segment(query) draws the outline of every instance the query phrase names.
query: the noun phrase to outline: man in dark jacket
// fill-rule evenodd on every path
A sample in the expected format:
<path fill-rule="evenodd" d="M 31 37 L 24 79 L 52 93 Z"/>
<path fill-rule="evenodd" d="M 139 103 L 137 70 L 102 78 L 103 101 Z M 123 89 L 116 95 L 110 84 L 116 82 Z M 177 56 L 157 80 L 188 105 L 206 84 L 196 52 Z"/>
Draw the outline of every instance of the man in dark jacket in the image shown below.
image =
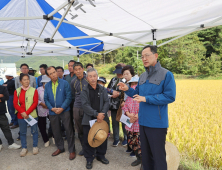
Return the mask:
<path fill-rule="evenodd" d="M 103 163 L 104 164 L 109 164 L 109 162 L 105 157 L 106 152 L 107 148 L 107 140 L 101 145 L 97 148 L 93 148 L 89 145 L 88 140 L 88 135 L 90 128 L 89 121 L 95 119 L 97 119 L 98 124 L 104 120 L 108 123 L 109 121 L 107 114 L 109 107 L 109 101 L 107 92 L 105 88 L 97 83 L 98 75 L 97 71 L 93 68 L 91 68 L 87 70 L 87 79 L 89 83 L 88 85 L 84 87 L 81 93 L 82 109 L 83 107 L 84 114 L 82 122 L 83 128 L 84 153 L 84 157 L 85 157 L 87 161 L 86 168 L 88 169 L 92 169 L 92 164 L 95 157 L 95 150 L 96 152 L 97 160 Z"/>
<path fill-rule="evenodd" d="M 46 84 L 45 87 L 44 100 L 46 105 L 49 110 L 49 117 L 51 124 L 52 129 L 55 140 L 55 143 L 58 149 L 52 154 L 52 156 L 56 156 L 65 151 L 64 146 L 64 141 L 62 137 L 61 128 L 61 119 L 65 128 L 67 137 L 68 145 L 68 149 L 70 154 L 69 159 L 71 160 L 75 159 L 76 156 L 75 151 L 75 140 L 73 131 L 72 126 L 70 120 L 70 105 L 72 98 L 70 86 L 67 81 L 58 78 L 57 73 L 55 69 L 56 68 L 52 66 L 47 68 L 46 72 L 47 76 L 49 76 L 51 80 L 51 81 Z"/>
<path fill-rule="evenodd" d="M 174 77 L 172 73 L 168 70 L 162 67 L 157 60 L 158 56 L 156 46 L 147 45 L 143 49 L 141 58 L 146 69 L 146 71 L 141 76 L 138 84 L 135 90 L 129 87 L 123 83 L 119 83 L 121 91 L 122 89 L 129 96 L 134 98 L 134 100 L 140 103 L 139 112 L 140 138 L 141 142 L 142 158 L 142 163 L 144 170 L 167 170 L 166 154 L 165 147 L 166 136 L 167 132 L 168 125 L 168 104 L 175 101 L 176 93 L 176 87 Z"/>
<path fill-rule="evenodd" d="M 82 105 L 80 95 L 83 88 L 88 85 L 88 82 L 85 75 L 83 74 L 84 70 L 82 63 L 78 62 L 75 62 L 74 67 L 73 65 L 74 71 L 77 77 L 76 78 L 72 80 L 71 85 L 72 95 L 74 96 L 75 100 L 73 110 L 73 115 L 75 123 L 75 126 L 78 132 L 78 137 L 82 146 L 82 150 L 79 153 L 80 156 L 83 156 L 83 131 L 81 123 L 82 123 L 83 113 Z"/>
<path fill-rule="evenodd" d="M 7 101 L 9 98 L 9 96 L 7 88 L 1 85 L 0 86 L 0 127 L 2 131 L 4 134 L 4 135 L 8 142 L 9 146 L 8 148 L 11 149 L 17 149 L 21 148 L 21 146 L 16 144 L 15 142 L 14 144 L 14 141 L 12 137 L 11 131 L 9 127 L 8 119 L 5 114 L 6 113 L 7 113 L 5 101 Z M 0 138 L 0 151 L 2 148 L 2 142 Z"/>
<path fill-rule="evenodd" d="M 8 90 L 9 94 L 9 100 L 7 101 L 8 111 L 11 117 L 11 123 L 8 125 L 12 126 L 11 129 L 15 129 L 15 128 L 19 127 L 18 124 L 18 119 L 15 113 L 15 109 L 13 105 L 14 94 L 15 88 L 15 80 L 13 76 L 13 72 L 11 71 L 7 71 L 5 75 L 7 80 L 4 84 L 3 86 L 6 86 Z"/>

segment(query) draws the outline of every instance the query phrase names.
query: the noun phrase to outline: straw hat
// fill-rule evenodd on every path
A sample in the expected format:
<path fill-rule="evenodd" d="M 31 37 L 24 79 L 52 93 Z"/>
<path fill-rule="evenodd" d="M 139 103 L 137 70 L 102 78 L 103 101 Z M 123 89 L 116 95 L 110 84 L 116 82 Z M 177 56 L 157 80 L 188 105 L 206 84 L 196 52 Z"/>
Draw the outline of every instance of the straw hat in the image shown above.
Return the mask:
<path fill-rule="evenodd" d="M 107 139 L 109 130 L 109 127 L 106 121 L 103 120 L 101 123 L 95 122 L 93 126 L 91 128 L 88 135 L 88 142 L 91 147 L 95 148 L 99 146 Z"/>
<path fill-rule="evenodd" d="M 165 146 L 166 152 L 167 168 L 167 169 L 172 170 L 177 170 L 179 166 L 180 160 L 180 154 L 176 146 L 169 142 L 166 142 Z"/>

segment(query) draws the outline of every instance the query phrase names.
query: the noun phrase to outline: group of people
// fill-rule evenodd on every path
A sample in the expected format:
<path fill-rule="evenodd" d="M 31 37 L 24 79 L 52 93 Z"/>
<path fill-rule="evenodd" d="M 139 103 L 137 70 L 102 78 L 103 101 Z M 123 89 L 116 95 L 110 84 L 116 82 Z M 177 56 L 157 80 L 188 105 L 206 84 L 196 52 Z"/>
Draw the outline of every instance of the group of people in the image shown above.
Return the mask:
<path fill-rule="evenodd" d="M 10 74 L 6 74 L 7 82 L 2 86 L 0 86 L 0 126 L 9 144 L 9 149 L 16 149 L 23 148 L 19 156 L 24 157 L 28 153 L 26 138 L 28 124 L 26 120 L 31 117 L 39 122 L 31 126 L 31 133 L 33 137 L 33 154 L 39 154 L 38 143 L 38 128 L 40 132 L 46 148 L 50 145 L 49 138 L 53 137 L 57 150 L 52 155 L 53 157 L 65 152 L 63 136 L 67 139 L 68 144 L 69 158 L 71 160 L 75 159 L 76 155 L 75 142 L 75 130 L 77 130 L 78 137 L 82 147 L 78 154 L 86 158 L 86 169 L 92 169 L 94 158 L 104 164 L 109 164 L 109 160 L 105 157 L 107 149 L 107 140 L 110 131 L 106 127 L 110 127 L 110 123 L 109 116 L 111 116 L 113 133 L 113 147 L 118 146 L 120 142 L 119 129 L 119 119 L 123 114 L 127 116 L 132 126 L 129 127 L 122 123 L 123 136 L 122 145 L 127 147 L 126 152 L 137 158 L 131 165 L 136 166 L 141 164 L 141 169 L 148 170 L 166 170 L 167 168 L 165 145 L 168 123 L 168 104 L 175 101 L 176 90 L 174 77 L 171 72 L 161 67 L 158 61 L 157 47 L 148 45 L 143 48 L 141 57 L 146 71 L 139 77 L 136 75 L 132 66 L 121 63 L 117 64 L 114 72 L 117 76 L 113 77 L 106 88 L 107 80 L 103 77 L 99 77 L 98 73 L 92 64 L 88 64 L 85 72 L 82 63 L 70 59 L 68 66 L 70 74 L 63 77 L 64 69 L 61 67 L 48 66 L 44 64 L 40 65 L 40 69 L 41 75 L 36 80 L 34 76 L 29 75 L 29 66 L 23 63 L 20 68 L 22 73 L 14 79 Z M 19 135 L 18 140 L 21 139 L 21 146 L 14 143 L 9 126 L 13 129 L 19 127 Z M 7 101 L 8 109 L 12 119 L 10 125 L 5 114 L 6 110 L 5 101 Z M 46 126 L 48 117 L 50 123 L 48 133 Z M 89 122 L 96 119 L 96 123 L 92 126 Z M 0 139 L 0 150 L 3 147 Z"/>

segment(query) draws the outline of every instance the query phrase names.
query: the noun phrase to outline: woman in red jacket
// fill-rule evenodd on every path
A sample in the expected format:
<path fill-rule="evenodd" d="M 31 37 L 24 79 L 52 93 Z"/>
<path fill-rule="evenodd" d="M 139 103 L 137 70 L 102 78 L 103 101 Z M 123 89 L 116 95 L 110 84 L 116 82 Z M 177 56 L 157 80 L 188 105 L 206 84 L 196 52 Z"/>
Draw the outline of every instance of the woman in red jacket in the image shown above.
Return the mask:
<path fill-rule="evenodd" d="M 14 93 L 14 98 L 13 102 L 16 112 L 18 119 L 19 126 L 20 130 L 20 137 L 22 146 L 22 150 L 20 154 L 21 157 L 24 157 L 27 153 L 28 152 L 27 147 L 26 137 L 27 129 L 27 123 L 24 119 L 28 119 L 30 115 L 37 120 L 38 120 L 36 109 L 38 104 L 38 94 L 37 90 L 29 85 L 30 81 L 29 76 L 28 74 L 24 74 L 22 73 L 19 78 L 22 86 L 16 89 Z M 31 127 L 31 132 L 33 136 L 33 153 L 35 156 L 39 152 L 37 147 L 38 143 L 38 125 L 37 123 L 32 126 Z"/>

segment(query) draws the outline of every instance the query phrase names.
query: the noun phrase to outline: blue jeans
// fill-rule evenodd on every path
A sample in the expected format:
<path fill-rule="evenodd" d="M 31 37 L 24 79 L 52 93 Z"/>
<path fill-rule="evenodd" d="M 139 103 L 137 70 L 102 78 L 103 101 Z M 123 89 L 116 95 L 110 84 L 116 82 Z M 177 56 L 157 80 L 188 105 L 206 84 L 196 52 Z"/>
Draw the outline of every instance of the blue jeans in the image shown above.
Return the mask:
<path fill-rule="evenodd" d="M 26 136 L 27 132 L 27 125 L 28 123 L 23 119 L 18 119 L 19 126 L 20 130 L 20 136 L 22 148 L 27 148 Z M 38 143 L 38 123 L 34 124 L 36 125 L 31 126 L 31 132 L 33 136 L 33 147 L 37 147 Z M 38 120 L 38 118 L 34 118 L 37 120 Z"/>
<path fill-rule="evenodd" d="M 13 101 L 14 95 L 10 95 L 9 98 L 8 102 L 7 100 L 8 111 L 11 117 L 11 123 L 13 123 L 13 125 L 18 125 L 18 119 L 16 114 L 15 113 L 15 109 L 13 105 Z"/>

